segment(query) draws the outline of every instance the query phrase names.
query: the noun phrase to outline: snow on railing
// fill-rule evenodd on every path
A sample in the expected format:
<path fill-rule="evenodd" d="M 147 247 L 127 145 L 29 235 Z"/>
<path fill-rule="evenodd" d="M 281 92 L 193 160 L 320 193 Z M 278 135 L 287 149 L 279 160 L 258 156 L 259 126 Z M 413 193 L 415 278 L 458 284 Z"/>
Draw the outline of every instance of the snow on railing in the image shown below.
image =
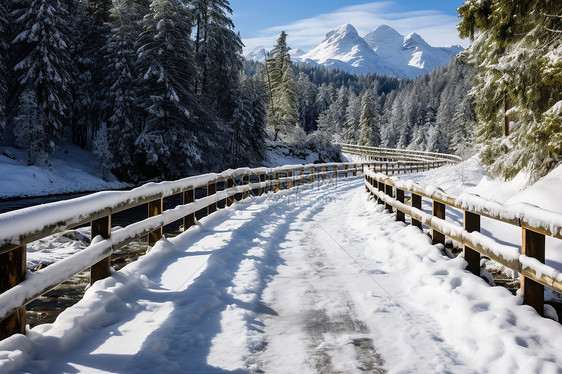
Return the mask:
<path fill-rule="evenodd" d="M 434 245 L 440 243 L 444 245 L 446 236 L 463 245 L 464 257 L 467 262 L 467 269 L 477 276 L 481 276 L 480 263 L 480 255 L 486 256 L 508 268 L 521 274 L 521 289 L 525 303 L 534 307 L 541 316 L 544 312 L 544 286 L 562 294 L 562 273 L 545 264 L 545 235 L 562 240 L 562 214 L 548 211 L 526 204 L 507 206 L 500 203 L 484 199 L 476 195 L 465 193 L 456 198 L 450 196 L 440 189 L 433 186 L 423 187 L 411 181 L 405 181 L 371 170 L 364 170 L 365 185 L 368 192 L 376 198 L 378 203 L 383 204 L 389 212 L 396 210 L 396 219 L 405 222 L 405 215 L 410 216 L 412 225 L 422 228 L 422 224 L 431 228 Z M 521 249 L 501 244 L 490 238 L 480 234 L 480 216 L 521 227 L 523 232 Z M 446 206 L 464 211 L 464 222 L 463 227 L 445 220 Z M 431 200 L 433 207 L 432 215 L 422 211 L 422 197 Z M 410 192 L 410 205 L 405 204 L 405 192 Z"/>
<path fill-rule="evenodd" d="M 341 152 L 362 156 L 369 160 L 373 160 L 384 161 L 388 160 L 417 161 L 443 161 L 449 163 L 457 163 L 463 160 L 461 157 L 453 155 L 441 153 L 419 151 L 387 148 L 382 148 L 339 143 L 339 145 L 342 151 Z"/>
<path fill-rule="evenodd" d="M 339 178 L 357 174 L 368 168 L 376 168 L 381 171 L 398 174 L 426 170 L 444 165 L 444 161 L 422 161 L 415 162 L 391 161 L 383 162 L 376 161 L 365 163 L 336 163 L 297 165 L 290 165 L 274 168 L 244 168 L 190 177 L 178 180 L 147 184 L 128 191 L 104 191 L 78 198 L 21 209 L 0 215 L 0 307 L 0 340 L 15 333 L 25 333 L 25 305 L 82 271 L 90 268 L 91 284 L 110 275 L 110 256 L 114 251 L 146 235 L 151 246 L 162 237 L 163 226 L 183 219 L 184 230 L 195 224 L 195 213 L 206 209 L 206 213 L 210 214 L 217 210 L 219 205 L 229 206 L 236 201 L 270 192 L 293 188 L 329 178 Z M 33 273 L 28 273 L 26 267 L 26 244 L 89 223 L 91 227 L 91 245 L 83 250 Z M 111 230 L 111 215 L 139 206 L 148 204 L 148 217 L 120 229 Z M 180 194 L 184 202 L 163 212 L 163 199 Z M 195 190 L 206 193 L 206 197 L 196 199 Z M 223 190 L 217 191 L 217 186 L 224 186 Z"/>

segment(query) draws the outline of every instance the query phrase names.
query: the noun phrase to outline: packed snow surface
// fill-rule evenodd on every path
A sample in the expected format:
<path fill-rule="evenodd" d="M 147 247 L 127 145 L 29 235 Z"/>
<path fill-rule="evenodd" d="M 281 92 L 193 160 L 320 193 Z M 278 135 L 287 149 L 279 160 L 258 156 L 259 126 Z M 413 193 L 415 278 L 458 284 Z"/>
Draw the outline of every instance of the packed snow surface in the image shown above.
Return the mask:
<path fill-rule="evenodd" d="M 136 373 L 141 372 L 248 373 L 377 373 L 385 370 L 391 373 L 559 373 L 562 366 L 562 326 L 553 321 L 539 317 L 531 307 L 521 305 L 521 298 L 500 287 L 492 287 L 464 270 L 466 263 L 461 257 L 450 259 L 418 229 L 395 221 L 393 216 L 367 198 L 362 176 L 283 192 L 243 201 L 203 219 L 195 226 L 175 238 L 160 240 L 147 255 L 89 288 L 81 301 L 61 314 L 55 323 L 35 327 L 25 336 L 17 335 L 0 342 L 0 372 Z"/>

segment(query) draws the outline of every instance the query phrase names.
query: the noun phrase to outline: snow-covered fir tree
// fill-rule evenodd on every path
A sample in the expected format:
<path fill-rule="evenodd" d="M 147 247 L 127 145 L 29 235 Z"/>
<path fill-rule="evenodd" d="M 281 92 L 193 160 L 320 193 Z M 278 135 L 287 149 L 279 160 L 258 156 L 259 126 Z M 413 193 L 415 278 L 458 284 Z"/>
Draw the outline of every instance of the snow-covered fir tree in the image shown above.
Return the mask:
<path fill-rule="evenodd" d="M 293 67 L 289 52 L 290 49 L 287 44 L 287 34 L 283 31 L 277 41 L 277 43 L 270 53 L 266 61 L 266 76 L 267 86 L 269 90 L 268 110 L 269 124 L 272 130 L 274 140 L 278 139 L 279 135 L 290 138 L 295 131 L 299 119 L 297 107 L 297 97 L 296 86 Z"/>
<path fill-rule="evenodd" d="M 346 126 L 346 112 L 349 102 L 349 91 L 345 86 L 341 86 L 337 93 L 336 99 L 332 102 L 326 110 L 320 114 L 317 123 L 318 130 L 325 132 L 331 135 L 330 138 L 334 141 L 339 142 L 344 129 Z"/>
<path fill-rule="evenodd" d="M 229 121 L 238 103 L 239 74 L 242 70 L 243 64 L 242 50 L 243 44 L 240 37 L 234 30 L 234 25 L 230 17 L 232 11 L 228 0 L 192 0 L 187 2 L 189 8 L 194 18 L 194 52 L 197 70 L 197 77 L 195 81 L 195 88 L 206 107 L 224 121 Z"/>
<path fill-rule="evenodd" d="M 359 145 L 370 146 L 376 147 L 380 145 L 380 132 L 378 124 L 378 114 L 375 107 L 371 93 L 368 89 L 363 95 L 361 99 L 361 113 L 359 125 L 360 130 L 359 141 Z"/>
<path fill-rule="evenodd" d="M 71 108 L 72 112 L 71 124 L 72 132 L 72 139 L 73 143 L 83 148 L 87 145 L 88 134 L 89 130 L 97 126 L 97 111 L 99 107 L 96 103 L 97 98 L 100 96 L 96 89 L 93 79 L 93 75 L 96 68 L 96 62 L 90 46 L 93 25 L 91 17 L 83 2 L 71 2 L 69 11 L 70 17 L 70 27 L 73 31 L 71 57 L 73 60 L 74 69 L 72 70 L 73 76 L 72 95 L 73 99 Z"/>
<path fill-rule="evenodd" d="M 18 144 L 28 150 L 29 164 L 43 164 L 49 153 L 53 152 L 63 138 L 63 124 L 69 116 L 70 90 L 72 83 L 71 72 L 73 68 L 72 61 L 68 51 L 71 47 L 68 26 L 68 14 L 65 3 L 58 0 L 15 0 L 13 15 L 17 34 L 12 43 L 19 52 L 14 69 L 16 81 L 18 88 L 15 101 L 14 132 L 19 140 Z M 22 140 L 22 132 L 30 135 L 29 140 Z"/>
<path fill-rule="evenodd" d="M 151 3 L 149 12 L 142 21 L 142 31 L 138 40 L 137 57 L 137 67 L 143 80 L 140 83 L 143 88 L 139 98 L 139 103 L 144 110 L 144 121 L 142 129 L 135 142 L 137 153 L 147 166 L 146 176 L 172 178 L 185 175 L 191 167 L 201 162 L 202 156 L 198 138 L 199 126 L 198 115 L 201 111 L 196 102 L 192 88 L 195 77 L 195 67 L 193 59 L 193 48 L 190 37 L 192 27 L 191 18 L 183 5 L 176 0 L 155 0 Z"/>
<path fill-rule="evenodd" d="M 120 155 L 115 155 L 110 151 L 109 136 L 105 122 L 97 132 L 95 137 L 93 141 L 93 153 L 95 157 L 94 167 L 98 169 L 101 173 L 104 180 L 109 180 L 112 175 L 111 171 L 113 170 L 115 166 L 114 162 Z"/>
<path fill-rule="evenodd" d="M 91 81 L 89 88 L 88 94 L 91 99 L 91 106 L 81 109 L 87 116 L 87 122 L 90 128 L 93 137 L 102 123 L 106 122 L 111 113 L 105 110 L 103 106 L 105 93 L 110 88 L 105 85 L 107 70 L 105 63 L 103 52 L 107 42 L 110 32 L 110 10 L 112 6 L 112 0 L 80 0 L 83 1 L 90 16 L 90 19 L 83 22 L 83 29 L 80 33 L 85 40 L 80 57 L 85 64 L 81 66 L 81 76 Z M 147 2 L 150 0 L 139 0 L 139 2 L 143 1 Z"/>
<path fill-rule="evenodd" d="M 143 117 L 137 102 L 141 87 L 141 78 L 135 68 L 136 54 L 135 43 L 139 36 L 141 23 L 144 12 L 148 10 L 143 4 L 133 0 L 116 0 L 113 7 L 110 11 L 112 29 L 104 50 L 105 64 L 108 68 L 104 84 L 107 88 L 102 106 L 110 115 L 107 120 L 108 150 L 112 157 L 100 159 L 100 163 L 109 162 L 104 168 L 109 168 L 123 179 L 130 180 L 136 180 L 142 176 L 142 172 L 139 168 L 134 142 L 140 134 Z"/>
<path fill-rule="evenodd" d="M 491 1 L 469 0 L 458 10 L 462 20 L 459 25 L 460 36 L 472 38 L 471 45 L 464 55 L 465 59 L 478 70 L 472 95 L 478 122 L 478 140 L 482 146 L 482 160 L 491 174 L 511 178 L 523 170 L 530 174 L 530 183 L 542 176 L 559 164 L 562 157 L 562 44 L 562 2 L 535 0 L 517 2 L 505 0 Z M 511 130 L 505 123 L 512 123 Z"/>
<path fill-rule="evenodd" d="M 8 93 L 7 83 L 8 75 L 8 50 L 9 42 L 8 37 L 9 33 L 8 12 L 8 8 L 4 2 L 0 2 L 0 141 L 2 140 L 6 124 L 7 117 L 6 108 L 6 100 Z"/>
<path fill-rule="evenodd" d="M 241 84 L 239 93 L 237 96 L 237 105 L 229 125 L 230 133 L 230 157 L 231 162 L 230 167 L 253 166 L 258 166 L 266 156 L 266 142 L 265 121 L 266 117 L 263 89 L 255 78 L 240 76 Z"/>
<path fill-rule="evenodd" d="M 361 115 L 361 97 L 357 96 L 352 90 L 350 94 L 348 107 L 346 108 L 345 115 L 345 128 L 342 135 L 342 142 L 347 143 L 353 144 L 357 144 L 359 139 L 359 127 Z"/>
<path fill-rule="evenodd" d="M 266 128 L 266 115 L 267 115 L 265 102 L 266 98 L 262 80 L 255 77 L 244 77 L 242 79 L 241 91 L 242 95 L 250 109 L 250 126 L 246 127 L 248 131 L 245 136 L 248 140 L 249 147 L 244 151 L 246 152 L 249 166 L 255 165 L 256 166 L 261 165 L 263 161 L 267 158 L 267 152 L 266 141 L 267 137 Z"/>
<path fill-rule="evenodd" d="M 299 123 L 305 132 L 310 133 L 316 129 L 316 121 L 319 114 L 315 105 L 314 106 L 318 92 L 317 86 L 311 82 L 309 76 L 301 71 L 298 76 L 296 81 L 297 97 L 297 102 L 299 117 Z"/>

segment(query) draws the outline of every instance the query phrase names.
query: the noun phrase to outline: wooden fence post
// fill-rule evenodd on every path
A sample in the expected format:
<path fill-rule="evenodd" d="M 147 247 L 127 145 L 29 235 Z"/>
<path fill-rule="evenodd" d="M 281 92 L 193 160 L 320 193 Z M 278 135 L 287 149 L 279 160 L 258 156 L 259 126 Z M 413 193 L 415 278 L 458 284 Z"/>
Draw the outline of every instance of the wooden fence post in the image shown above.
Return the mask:
<path fill-rule="evenodd" d="M 0 294 L 22 282 L 25 278 L 27 270 L 26 265 L 26 246 L 24 245 L 0 255 Z M 25 334 L 26 320 L 26 307 L 24 306 L 14 313 L 8 316 L 0 322 L 0 341 L 14 334 Z"/>
<path fill-rule="evenodd" d="M 334 177 L 337 183 L 338 176 L 338 172 L 339 166 L 337 165 L 333 166 L 332 165 L 332 169 L 334 173 Z"/>
<path fill-rule="evenodd" d="M 385 194 L 389 197 L 393 197 L 393 187 L 390 185 L 385 185 Z M 389 211 L 389 213 L 391 213 L 393 208 L 392 207 L 389 203 L 385 203 L 385 209 Z"/>
<path fill-rule="evenodd" d="M 411 205 L 412 207 L 417 209 L 422 210 L 422 200 L 421 196 L 413 193 L 411 193 Z M 418 227 L 421 231 L 422 229 L 422 222 L 417 220 L 413 218 L 411 220 L 411 224 L 416 227 Z"/>
<path fill-rule="evenodd" d="M 260 175 L 259 173 L 259 179 L 260 183 L 265 182 L 266 180 L 266 175 L 265 173 L 261 173 Z M 260 187 L 258 192 L 261 197 L 265 191 L 265 187 Z"/>
<path fill-rule="evenodd" d="M 275 193 L 279 192 L 280 188 L 280 184 L 278 180 L 279 176 L 279 173 L 277 172 L 276 171 L 273 175 L 274 181 L 275 179 L 274 186 L 274 193 Z"/>
<path fill-rule="evenodd" d="M 294 171 L 290 170 L 287 172 L 287 176 L 289 179 L 287 183 L 287 188 L 290 189 L 293 187 L 293 172 Z"/>
<path fill-rule="evenodd" d="M 404 203 L 405 199 L 405 195 L 404 190 L 402 190 L 398 188 L 396 188 L 396 198 L 400 203 Z M 406 222 L 405 221 L 405 213 L 400 211 L 401 210 L 396 209 L 396 221 Z"/>
<path fill-rule="evenodd" d="M 322 173 L 321 178 L 323 182 L 326 178 L 326 174 L 325 174 L 327 170 L 327 168 L 326 167 L 322 167 L 321 170 Z"/>
<path fill-rule="evenodd" d="M 377 183 L 377 188 L 380 192 L 384 192 L 385 190 L 385 186 L 383 182 L 379 181 L 375 183 Z M 380 197 L 376 199 L 378 204 L 382 204 L 384 203 L 382 199 Z"/>
<path fill-rule="evenodd" d="M 445 219 L 446 209 L 446 208 L 445 204 L 433 200 L 433 208 L 432 206 L 433 216 L 434 216 L 438 218 Z M 441 243 L 441 244 L 445 245 L 445 235 L 442 233 L 434 229 L 432 229 L 432 240 L 433 244 L 436 244 Z"/>
<path fill-rule="evenodd" d="M 235 195 L 230 195 L 232 196 L 227 197 L 227 200 L 226 204 L 228 207 L 232 205 L 234 203 L 235 199 Z M 227 179 L 227 189 L 234 187 L 234 178 L 231 177 Z"/>
<path fill-rule="evenodd" d="M 109 277 L 111 273 L 110 268 L 111 258 L 108 256 L 90 267 L 90 285 L 93 285 L 97 281 Z M 91 239 L 93 240 L 96 236 L 100 235 L 104 239 L 110 238 L 111 232 L 111 216 L 109 215 L 96 220 L 91 222 Z"/>
<path fill-rule="evenodd" d="M 520 284 L 522 293 L 523 293 L 524 303 L 533 307 L 539 315 L 544 316 L 544 287 L 540 284 L 522 275 Z M 545 262 L 545 235 L 526 229 L 522 229 L 522 254 L 532 258 L 534 258 L 543 263 Z"/>
<path fill-rule="evenodd" d="M 217 181 L 212 182 L 208 183 L 207 188 L 207 196 L 211 196 L 216 194 L 217 190 Z M 217 202 L 215 202 L 207 206 L 207 215 L 211 214 L 217 210 Z"/>
<path fill-rule="evenodd" d="M 480 253 L 469 247 L 465 245 L 463 248 L 464 257 L 468 264 L 466 269 L 475 275 L 480 276 Z M 480 215 L 468 211 L 464 211 L 464 229 L 469 232 L 480 232 Z"/>
<path fill-rule="evenodd" d="M 316 179 L 315 175 L 316 171 L 316 168 L 312 167 L 311 170 L 311 183 L 314 183 Z"/>
<path fill-rule="evenodd" d="M 242 179 L 242 182 L 244 186 L 248 185 L 249 183 L 249 175 L 244 175 Z M 246 199 L 250 194 L 250 190 L 243 192 L 242 197 L 242 199 Z"/>
<path fill-rule="evenodd" d="M 345 175 L 344 173 L 345 177 L 346 179 L 348 176 L 348 170 L 347 172 L 348 168 L 348 165 L 345 165 L 344 167 Z"/>
<path fill-rule="evenodd" d="M 148 203 L 148 217 L 156 216 L 162 213 L 163 209 L 163 199 L 162 198 L 155 200 Z M 160 228 L 156 230 L 149 233 L 148 238 L 148 245 L 152 247 L 156 242 L 162 238 L 163 234 L 163 228 L 161 225 Z"/>
<path fill-rule="evenodd" d="M 192 187 L 191 189 L 185 190 L 183 193 L 183 203 L 184 205 L 195 201 L 195 191 Z M 183 223 L 184 231 L 185 231 L 190 227 L 194 225 L 195 225 L 195 213 L 190 213 L 192 214 L 189 214 L 183 218 Z"/>

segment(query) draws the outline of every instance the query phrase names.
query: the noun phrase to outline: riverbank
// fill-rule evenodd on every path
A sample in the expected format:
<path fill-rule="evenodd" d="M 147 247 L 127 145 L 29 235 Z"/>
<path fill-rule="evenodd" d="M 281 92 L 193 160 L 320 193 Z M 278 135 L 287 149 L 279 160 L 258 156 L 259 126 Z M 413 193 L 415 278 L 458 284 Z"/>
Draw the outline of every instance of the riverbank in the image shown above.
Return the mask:
<path fill-rule="evenodd" d="M 100 173 L 93 167 L 93 156 L 91 152 L 71 144 L 64 144 L 60 149 L 49 157 L 49 163 L 48 167 L 28 166 L 26 152 L 12 147 L 0 147 L 0 199 L 12 199 L 95 191 L 111 189 L 121 189 L 131 186 L 126 183 L 120 182 L 116 179 L 107 181 L 102 178 Z"/>

